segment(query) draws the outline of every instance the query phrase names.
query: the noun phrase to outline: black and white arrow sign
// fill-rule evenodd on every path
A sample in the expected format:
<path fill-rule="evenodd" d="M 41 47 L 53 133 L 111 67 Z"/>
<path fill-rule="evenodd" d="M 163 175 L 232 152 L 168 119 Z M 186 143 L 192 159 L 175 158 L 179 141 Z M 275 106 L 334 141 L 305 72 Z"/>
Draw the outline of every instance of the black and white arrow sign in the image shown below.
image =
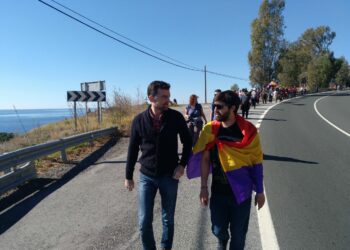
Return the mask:
<path fill-rule="evenodd" d="M 105 92 L 93 91 L 67 91 L 67 101 L 71 101 L 88 102 L 102 102 L 106 101 L 106 94 Z"/>

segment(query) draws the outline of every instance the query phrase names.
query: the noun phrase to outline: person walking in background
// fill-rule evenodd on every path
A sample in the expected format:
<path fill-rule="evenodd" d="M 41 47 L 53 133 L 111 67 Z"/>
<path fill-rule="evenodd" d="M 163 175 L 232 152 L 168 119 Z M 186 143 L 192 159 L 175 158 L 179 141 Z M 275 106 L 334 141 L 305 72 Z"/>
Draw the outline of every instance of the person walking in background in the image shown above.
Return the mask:
<path fill-rule="evenodd" d="M 268 91 L 268 100 L 271 104 L 272 103 L 273 97 L 273 90 L 271 86 Z"/>
<path fill-rule="evenodd" d="M 189 178 L 197 177 L 196 169 L 200 168 L 201 183 L 200 194 L 200 202 L 207 207 L 209 201 L 208 182 L 208 178 L 211 164 L 212 168 L 212 181 L 211 188 L 210 209 L 213 234 L 218 238 L 218 249 L 226 249 L 230 238 L 229 250 L 243 250 L 248 229 L 253 188 L 255 188 L 256 193 L 255 198 L 255 204 L 259 209 L 264 206 L 265 198 L 263 187 L 263 155 L 260 142 L 259 135 L 255 126 L 237 114 L 239 108 L 240 102 L 239 96 L 229 90 L 220 93 L 215 99 L 214 106 L 217 120 L 209 123 L 205 125 L 193 150 L 193 155 L 188 163 L 187 174 Z"/>
<path fill-rule="evenodd" d="M 261 93 L 261 97 L 263 101 L 263 104 L 267 104 L 267 100 L 268 96 L 267 90 L 264 88 Z"/>
<path fill-rule="evenodd" d="M 256 102 L 259 106 L 260 103 L 261 89 L 259 88 L 257 89 L 256 90 Z"/>
<path fill-rule="evenodd" d="M 242 92 L 242 94 L 240 98 L 241 109 L 242 111 L 242 116 L 246 118 L 247 119 L 249 114 L 250 104 L 250 95 L 247 90 L 248 89 L 243 89 Z"/>
<path fill-rule="evenodd" d="M 205 123 L 207 123 L 207 120 L 205 114 L 204 114 L 202 105 L 198 103 L 198 98 L 199 97 L 194 94 L 192 94 L 189 99 L 189 104 L 186 106 L 185 111 L 185 117 L 187 121 L 187 125 L 190 131 L 192 138 L 193 145 L 195 144 L 198 138 L 199 134 L 202 129 L 203 125 L 203 121 L 202 119 L 203 117 Z"/>
<path fill-rule="evenodd" d="M 250 93 L 251 97 L 251 103 L 254 109 L 256 108 L 257 99 L 257 95 L 256 90 L 257 89 L 253 88 Z"/>
<path fill-rule="evenodd" d="M 210 115 L 211 119 L 212 122 L 215 118 L 214 115 L 215 117 L 214 112 L 214 106 L 213 108 L 214 103 L 214 99 L 213 99 L 213 101 L 211 105 L 211 111 Z M 221 94 L 221 89 L 216 89 L 214 92 L 214 97 L 215 99 L 215 95 L 216 97 L 220 92 Z"/>
<path fill-rule="evenodd" d="M 133 174 L 139 151 L 141 147 L 142 154 L 139 160 L 141 165 L 140 171 L 139 188 L 139 210 L 138 214 L 141 239 L 144 250 L 156 249 L 156 245 L 153 232 L 153 213 L 154 201 L 157 191 L 159 190 L 161 199 L 162 209 L 162 219 L 163 231 L 161 241 L 161 245 L 162 249 L 172 249 L 174 230 L 174 217 L 179 179 L 184 174 L 184 170 L 190 156 L 192 144 L 191 137 L 189 132 L 183 115 L 179 112 L 169 108 L 170 96 L 170 84 L 162 81 L 153 81 L 148 86 L 147 93 L 151 106 L 145 111 L 137 115 L 133 120 L 127 157 L 125 187 L 131 192 L 134 188 Z M 181 159 L 179 161 L 178 152 L 178 136 L 179 135 L 183 146 Z"/>

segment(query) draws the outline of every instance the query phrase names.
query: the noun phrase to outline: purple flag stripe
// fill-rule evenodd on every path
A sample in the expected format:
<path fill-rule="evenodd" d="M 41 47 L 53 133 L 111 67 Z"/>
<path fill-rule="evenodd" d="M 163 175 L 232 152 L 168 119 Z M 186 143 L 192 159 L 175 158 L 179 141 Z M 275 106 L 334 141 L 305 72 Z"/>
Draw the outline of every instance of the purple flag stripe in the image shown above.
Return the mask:
<path fill-rule="evenodd" d="M 196 178 L 201 176 L 201 168 L 202 152 L 199 152 L 199 153 L 192 155 L 191 156 L 189 161 L 187 165 L 186 171 L 188 179 Z M 212 168 L 210 165 L 210 173 L 212 172 Z"/>

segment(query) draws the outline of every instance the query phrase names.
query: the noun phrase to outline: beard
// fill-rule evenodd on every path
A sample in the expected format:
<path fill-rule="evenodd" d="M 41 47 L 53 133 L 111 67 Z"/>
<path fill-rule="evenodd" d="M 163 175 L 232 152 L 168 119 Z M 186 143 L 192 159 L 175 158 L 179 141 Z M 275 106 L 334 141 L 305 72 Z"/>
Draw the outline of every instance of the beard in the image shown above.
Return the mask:
<path fill-rule="evenodd" d="M 167 111 L 169 107 L 169 103 L 159 104 L 159 102 L 156 106 L 156 110 L 157 109 L 162 112 L 166 111 L 166 109 Z"/>
<path fill-rule="evenodd" d="M 215 116 L 216 120 L 217 120 L 221 122 L 225 122 L 229 119 L 230 113 L 229 111 L 226 112 L 221 114 L 219 113 L 218 112 Z"/>

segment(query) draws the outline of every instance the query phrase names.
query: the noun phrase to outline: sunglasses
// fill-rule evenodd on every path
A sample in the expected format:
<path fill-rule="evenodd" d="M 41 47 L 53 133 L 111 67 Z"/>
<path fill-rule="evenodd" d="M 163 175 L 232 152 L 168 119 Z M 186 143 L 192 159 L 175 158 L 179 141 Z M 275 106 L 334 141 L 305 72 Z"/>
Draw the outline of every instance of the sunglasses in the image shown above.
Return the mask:
<path fill-rule="evenodd" d="M 224 106 L 225 105 L 215 104 L 213 106 L 215 110 L 216 107 L 217 110 L 221 110 Z"/>

